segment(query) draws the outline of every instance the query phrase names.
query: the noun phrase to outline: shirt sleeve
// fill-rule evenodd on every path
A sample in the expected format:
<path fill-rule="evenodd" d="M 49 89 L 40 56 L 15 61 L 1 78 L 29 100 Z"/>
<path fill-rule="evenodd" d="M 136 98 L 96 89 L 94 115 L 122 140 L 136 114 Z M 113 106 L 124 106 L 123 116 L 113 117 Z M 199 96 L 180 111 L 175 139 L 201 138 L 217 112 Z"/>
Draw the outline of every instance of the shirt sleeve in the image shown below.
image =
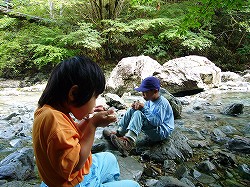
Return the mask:
<path fill-rule="evenodd" d="M 47 153 L 52 166 L 56 172 L 65 179 L 69 181 L 71 181 L 78 175 L 78 171 L 77 171 L 73 173 L 73 170 L 78 163 L 79 159 L 80 147 L 78 134 L 74 131 L 70 129 L 66 130 L 66 129 L 58 131 L 48 142 Z"/>
<path fill-rule="evenodd" d="M 154 126 L 158 126 L 162 125 L 165 118 L 167 112 L 167 108 L 160 104 L 152 110 L 151 111 L 149 102 L 146 102 L 142 110 L 142 111 L 150 123 L 150 124 Z"/>

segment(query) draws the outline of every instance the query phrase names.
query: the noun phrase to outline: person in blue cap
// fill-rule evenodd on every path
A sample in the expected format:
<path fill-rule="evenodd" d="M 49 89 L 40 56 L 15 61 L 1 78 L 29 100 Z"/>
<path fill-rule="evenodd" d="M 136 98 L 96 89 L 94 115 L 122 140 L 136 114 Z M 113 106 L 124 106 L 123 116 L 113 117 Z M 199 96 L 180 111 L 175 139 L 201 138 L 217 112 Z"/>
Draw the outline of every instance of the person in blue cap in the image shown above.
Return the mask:
<path fill-rule="evenodd" d="M 160 94 L 160 82 L 158 78 L 151 76 L 144 79 L 139 87 L 134 89 L 137 91 L 142 92 L 142 95 L 146 102 L 142 103 L 138 101 L 133 103 L 129 109 L 126 112 L 122 119 L 118 123 L 118 128 L 116 132 L 112 132 L 104 128 L 103 135 L 104 137 L 110 139 L 112 143 L 124 156 L 128 156 L 131 150 L 135 147 L 135 143 L 138 135 L 142 131 L 148 136 L 150 140 L 155 142 L 163 140 L 167 138 L 172 132 L 174 128 L 174 118 L 173 111 L 170 104 L 168 100 Z"/>

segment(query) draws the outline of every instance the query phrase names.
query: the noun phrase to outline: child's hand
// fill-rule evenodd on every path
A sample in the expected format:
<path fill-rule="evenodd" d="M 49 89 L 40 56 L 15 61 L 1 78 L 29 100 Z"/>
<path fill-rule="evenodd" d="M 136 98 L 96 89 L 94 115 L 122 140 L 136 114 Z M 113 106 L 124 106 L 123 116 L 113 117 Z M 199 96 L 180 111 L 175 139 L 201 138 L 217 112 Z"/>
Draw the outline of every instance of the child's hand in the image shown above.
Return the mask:
<path fill-rule="evenodd" d="M 138 102 L 135 107 L 136 110 L 141 110 L 144 106 L 144 104 L 139 102 Z"/>
<path fill-rule="evenodd" d="M 144 107 L 144 103 L 142 103 L 138 101 L 134 101 L 134 102 L 131 106 L 132 108 L 136 110 L 140 110 Z"/>
<path fill-rule="evenodd" d="M 99 106 L 95 106 L 93 110 L 94 110 L 94 112 L 106 111 L 107 109 L 102 105 L 97 105 Z"/>
<path fill-rule="evenodd" d="M 94 126 L 99 127 L 105 127 L 111 123 L 117 121 L 117 119 L 116 115 L 115 115 L 113 110 L 109 110 L 105 111 L 102 111 L 97 113 L 93 115 L 93 117 L 88 120 L 90 120 L 89 123 L 92 123 Z"/>

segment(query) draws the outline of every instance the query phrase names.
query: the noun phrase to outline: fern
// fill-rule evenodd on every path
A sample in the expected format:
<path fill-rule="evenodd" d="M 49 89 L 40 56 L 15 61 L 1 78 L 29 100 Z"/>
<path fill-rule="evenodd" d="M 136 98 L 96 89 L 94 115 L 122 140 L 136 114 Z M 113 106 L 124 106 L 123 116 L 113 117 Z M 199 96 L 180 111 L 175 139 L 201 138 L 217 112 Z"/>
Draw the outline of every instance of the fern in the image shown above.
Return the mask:
<path fill-rule="evenodd" d="M 53 66 L 61 61 L 67 56 L 69 55 L 67 50 L 66 49 L 53 46 L 49 45 L 35 44 L 31 44 L 27 46 L 29 51 L 34 53 L 32 57 L 34 59 L 34 63 L 40 68 L 49 64 Z"/>
<path fill-rule="evenodd" d="M 79 29 L 70 33 L 67 35 L 65 35 L 61 36 L 60 42 L 66 45 L 74 46 L 78 48 L 86 48 L 91 50 L 95 50 L 102 47 L 102 43 L 103 44 L 105 40 L 103 39 L 98 31 L 93 29 L 93 25 L 89 23 L 81 23 L 78 25 L 80 25 Z"/>

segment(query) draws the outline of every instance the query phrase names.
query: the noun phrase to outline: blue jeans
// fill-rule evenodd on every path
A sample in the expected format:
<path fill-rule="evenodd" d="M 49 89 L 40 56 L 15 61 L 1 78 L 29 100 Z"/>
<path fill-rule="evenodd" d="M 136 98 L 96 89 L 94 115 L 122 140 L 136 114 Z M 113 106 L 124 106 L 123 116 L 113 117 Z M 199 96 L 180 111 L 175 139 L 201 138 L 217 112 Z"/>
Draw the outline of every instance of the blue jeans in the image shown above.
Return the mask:
<path fill-rule="evenodd" d="M 126 112 L 123 117 L 119 122 L 118 127 L 119 125 L 120 134 L 124 135 L 128 130 L 131 130 L 132 131 L 138 136 L 141 131 L 142 131 L 153 141 L 160 141 L 165 138 L 161 136 L 160 128 L 156 126 L 151 125 L 144 114 L 139 110 L 135 110 L 131 108 L 129 108 Z"/>
<path fill-rule="evenodd" d="M 119 180 L 120 172 L 119 166 L 116 158 L 112 153 L 106 152 L 100 152 L 102 153 L 97 153 L 92 155 L 93 161 L 89 174 L 84 176 L 84 180 L 82 182 L 75 186 L 76 187 L 119 187 L 140 187 L 140 185 L 136 182 L 132 180 Z M 45 183 L 41 182 L 43 183 L 39 186 L 42 187 L 46 187 Z"/>

